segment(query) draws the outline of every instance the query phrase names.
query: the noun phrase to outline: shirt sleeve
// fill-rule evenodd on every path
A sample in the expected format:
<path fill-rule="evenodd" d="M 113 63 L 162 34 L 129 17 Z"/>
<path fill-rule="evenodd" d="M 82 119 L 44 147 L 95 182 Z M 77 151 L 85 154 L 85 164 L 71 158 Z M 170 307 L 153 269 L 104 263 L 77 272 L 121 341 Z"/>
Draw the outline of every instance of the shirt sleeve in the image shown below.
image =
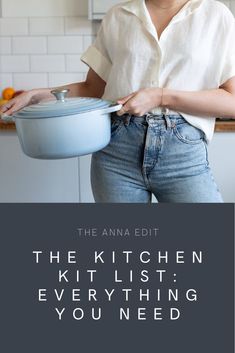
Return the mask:
<path fill-rule="evenodd" d="M 225 44 L 224 53 L 224 58 L 221 77 L 221 85 L 231 78 L 235 76 L 235 20 L 232 14 L 230 14 L 229 20 L 226 21 L 226 27 L 224 43 Z"/>
<path fill-rule="evenodd" d="M 95 41 L 86 51 L 83 55 L 82 54 L 81 60 L 97 73 L 103 80 L 107 82 L 112 65 L 112 63 L 107 50 L 105 35 L 104 25 L 104 21 L 103 21 L 97 35 L 97 37 Z"/>

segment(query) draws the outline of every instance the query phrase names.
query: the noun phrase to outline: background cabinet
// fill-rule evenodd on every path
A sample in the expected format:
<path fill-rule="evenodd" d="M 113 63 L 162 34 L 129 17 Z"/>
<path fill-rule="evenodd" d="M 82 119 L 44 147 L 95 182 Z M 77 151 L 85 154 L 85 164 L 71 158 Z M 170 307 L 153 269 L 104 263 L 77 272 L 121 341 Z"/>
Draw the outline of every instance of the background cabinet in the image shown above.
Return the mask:
<path fill-rule="evenodd" d="M 24 155 L 20 147 L 18 138 L 15 132 L 0 132 L 0 202 L 21 202 L 19 203 L 32 202 L 40 203 L 49 202 L 79 202 L 79 158 L 72 159 L 53 161 L 34 160 Z"/>
<path fill-rule="evenodd" d="M 48 16 L 52 17 L 63 16 L 87 16 L 87 0 L 33 0 L 0 0 L 0 8 L 2 8 L 2 17 L 35 17 Z"/>
<path fill-rule="evenodd" d="M 89 19 L 94 20 L 98 20 L 102 19 L 105 13 L 113 6 L 121 2 L 121 0 L 88 0 L 89 2 L 89 9 L 88 11 Z"/>

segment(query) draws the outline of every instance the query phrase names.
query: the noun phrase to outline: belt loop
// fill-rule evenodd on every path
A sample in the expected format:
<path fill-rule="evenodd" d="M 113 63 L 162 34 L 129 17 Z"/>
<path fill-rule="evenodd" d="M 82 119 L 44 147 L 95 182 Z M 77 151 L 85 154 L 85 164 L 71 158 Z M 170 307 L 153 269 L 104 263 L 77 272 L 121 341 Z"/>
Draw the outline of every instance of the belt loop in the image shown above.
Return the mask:
<path fill-rule="evenodd" d="M 129 126 L 132 115 L 131 114 L 127 114 L 126 116 L 125 114 L 124 120 L 124 124 L 125 126 Z"/>
<path fill-rule="evenodd" d="M 145 120 L 148 124 L 149 122 L 149 121 L 152 117 L 153 119 L 153 114 L 151 113 L 146 113 L 145 118 Z"/>
<path fill-rule="evenodd" d="M 166 125 L 167 129 L 171 129 L 172 125 L 171 118 L 170 120 L 169 115 L 165 114 L 163 115 L 166 122 Z"/>

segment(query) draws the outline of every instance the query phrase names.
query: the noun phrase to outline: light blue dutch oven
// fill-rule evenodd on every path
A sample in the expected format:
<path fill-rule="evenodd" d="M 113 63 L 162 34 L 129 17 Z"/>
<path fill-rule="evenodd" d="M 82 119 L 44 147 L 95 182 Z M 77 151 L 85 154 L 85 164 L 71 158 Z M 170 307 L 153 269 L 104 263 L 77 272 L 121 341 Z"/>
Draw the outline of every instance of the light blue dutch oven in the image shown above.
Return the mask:
<path fill-rule="evenodd" d="M 85 155 L 95 152 L 102 149 L 109 144 L 111 136 L 111 123 L 110 114 L 121 109 L 121 105 L 116 104 L 110 101 L 93 98 L 66 98 L 67 90 L 56 90 L 51 92 L 56 96 L 56 100 L 44 102 L 26 107 L 17 113 L 12 117 L 3 117 L 3 120 L 13 119 L 15 121 L 17 132 L 23 152 L 30 157 L 40 159 L 62 159 Z"/>

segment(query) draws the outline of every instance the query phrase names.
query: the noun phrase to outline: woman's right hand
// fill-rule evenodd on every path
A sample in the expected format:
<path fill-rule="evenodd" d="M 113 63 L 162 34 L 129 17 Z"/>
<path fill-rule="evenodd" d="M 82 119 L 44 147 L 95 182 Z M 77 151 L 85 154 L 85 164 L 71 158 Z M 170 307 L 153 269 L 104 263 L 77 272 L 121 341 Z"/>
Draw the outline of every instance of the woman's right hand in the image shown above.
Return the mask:
<path fill-rule="evenodd" d="M 0 107 L 0 114 L 8 115 L 9 116 L 15 113 L 23 108 L 28 105 L 32 103 L 32 100 L 34 96 L 33 90 L 29 91 L 27 91 L 22 93 L 16 97 L 10 100 L 5 104 Z"/>

